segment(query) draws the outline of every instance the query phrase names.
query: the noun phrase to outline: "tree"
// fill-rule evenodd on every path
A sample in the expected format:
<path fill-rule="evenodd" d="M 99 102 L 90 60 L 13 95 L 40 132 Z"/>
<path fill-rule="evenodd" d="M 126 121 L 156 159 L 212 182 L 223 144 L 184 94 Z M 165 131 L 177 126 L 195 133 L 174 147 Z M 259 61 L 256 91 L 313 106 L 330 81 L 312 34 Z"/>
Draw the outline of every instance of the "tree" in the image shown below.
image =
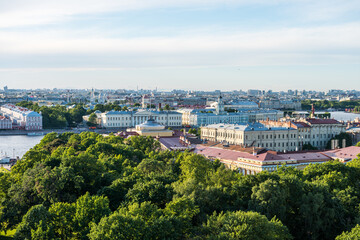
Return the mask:
<path fill-rule="evenodd" d="M 287 199 L 289 198 L 286 190 L 282 183 L 271 179 L 268 179 L 257 186 L 253 187 L 253 192 L 251 196 L 253 200 L 252 205 L 255 210 L 262 213 L 270 219 L 275 216 L 281 219 L 285 220 L 286 216 Z"/>
<path fill-rule="evenodd" d="M 123 208 L 121 208 L 108 217 L 104 217 L 98 224 L 92 224 L 89 236 L 90 240 L 95 240 L 99 239 L 103 240 L 118 239 L 132 239 L 136 240 L 145 239 L 183 239 L 180 219 L 173 216 L 168 216 L 155 206 L 147 202 L 140 204 L 133 204 Z"/>
<path fill-rule="evenodd" d="M 343 147 L 342 144 L 343 139 L 347 140 L 346 141 L 346 146 L 352 146 L 352 137 L 347 133 L 341 133 L 339 134 L 334 137 L 328 142 L 326 147 L 327 149 L 331 149 L 331 140 L 337 139 L 338 141 L 339 139 L 339 143 L 340 147 Z"/>
<path fill-rule="evenodd" d="M 46 208 L 42 205 L 35 205 L 25 214 L 22 220 L 22 221 L 17 228 L 14 237 L 14 239 L 33 239 L 33 237 L 34 233 L 39 232 L 38 228 L 43 229 L 44 225 L 42 224 L 50 219 L 50 215 Z M 50 234 L 46 233 L 47 237 Z"/>
<path fill-rule="evenodd" d="M 171 110 L 169 105 L 167 103 L 164 107 L 164 110 L 168 110 L 167 111 Z"/>
<path fill-rule="evenodd" d="M 141 182 L 141 181 L 135 184 L 132 189 L 129 190 L 126 196 L 131 202 L 136 202 L 140 203 L 148 201 L 161 207 L 164 207 L 166 202 L 169 202 L 172 198 L 172 193 L 173 195 L 172 189 L 170 185 L 166 185 L 161 182 L 157 180 L 149 180 L 151 181 Z"/>
<path fill-rule="evenodd" d="M 95 113 L 91 113 L 88 119 L 88 123 L 92 126 L 98 125 L 97 124 L 97 115 Z"/>
<path fill-rule="evenodd" d="M 76 201 L 75 206 L 76 211 L 73 219 L 75 232 L 77 232 L 76 236 L 80 239 L 88 239 L 86 237 L 90 230 L 90 223 L 98 223 L 101 219 L 101 218 L 106 216 L 110 214 L 109 202 L 106 197 L 98 196 L 91 196 L 87 193 Z"/>
<path fill-rule="evenodd" d="M 356 240 L 360 239 L 360 225 L 356 225 L 355 227 L 350 230 L 352 231 L 344 232 L 340 235 L 336 237 L 336 240 Z"/>
<path fill-rule="evenodd" d="M 216 214 L 216 213 L 209 217 L 207 223 L 203 225 L 204 229 L 204 239 L 250 239 L 268 240 L 273 239 L 292 239 L 292 238 L 287 228 L 278 220 L 274 218 L 269 221 L 266 217 L 255 212 L 249 212 L 237 211 L 235 212 L 229 212 Z"/>
<path fill-rule="evenodd" d="M 317 150 L 317 148 L 313 146 L 309 143 L 307 143 L 303 145 L 302 150 Z"/>

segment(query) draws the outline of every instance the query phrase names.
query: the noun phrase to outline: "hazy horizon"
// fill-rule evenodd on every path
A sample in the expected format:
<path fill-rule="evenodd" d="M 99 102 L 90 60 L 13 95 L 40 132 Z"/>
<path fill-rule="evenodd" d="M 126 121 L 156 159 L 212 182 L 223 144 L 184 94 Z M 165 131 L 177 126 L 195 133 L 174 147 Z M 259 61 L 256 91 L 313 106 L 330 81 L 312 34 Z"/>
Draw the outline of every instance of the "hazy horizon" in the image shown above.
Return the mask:
<path fill-rule="evenodd" d="M 277 0 L 238 1 L 202 0 L 184 1 L 162 0 L 129 0 L 85 1 L 68 1 L 15 0 L 0 2 L 0 87 L 6 85 L 10 88 L 73 88 L 124 89 L 156 89 L 213 90 L 217 89 L 226 91 L 252 89 L 284 91 L 289 89 L 325 91 L 331 89 L 351 89 L 360 90 L 360 5 L 359 1 L 320 0 L 315 2 L 308 0 L 295 0 L 291 1 Z"/>

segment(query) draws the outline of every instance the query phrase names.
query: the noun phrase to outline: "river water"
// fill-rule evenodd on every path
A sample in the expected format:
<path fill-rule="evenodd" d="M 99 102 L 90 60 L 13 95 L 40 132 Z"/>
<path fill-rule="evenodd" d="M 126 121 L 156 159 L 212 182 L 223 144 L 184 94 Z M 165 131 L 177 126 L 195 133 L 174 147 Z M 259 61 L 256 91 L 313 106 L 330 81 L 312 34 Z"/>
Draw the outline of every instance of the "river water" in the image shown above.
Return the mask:
<path fill-rule="evenodd" d="M 352 121 L 356 118 L 359 118 L 360 120 L 360 114 L 351 113 L 345 112 L 330 112 L 331 116 L 331 118 L 333 118 L 339 121 Z"/>
<path fill-rule="evenodd" d="M 11 157 L 18 156 L 21 158 L 26 152 L 40 142 L 41 140 L 44 136 L 36 136 L 16 135 L 13 135 L 9 136 L 0 136 L 0 159 L 1 159 L 5 156 Z"/>
<path fill-rule="evenodd" d="M 340 112 L 329 112 L 331 117 L 339 121 L 352 121 L 356 118 L 359 118 L 360 120 L 360 114 L 356 113 L 352 113 L 344 112 L 338 111 Z M 324 111 L 317 111 L 314 113 L 319 114 L 323 114 L 326 112 Z M 303 114 L 309 112 L 303 111 L 297 111 L 297 113 Z"/>

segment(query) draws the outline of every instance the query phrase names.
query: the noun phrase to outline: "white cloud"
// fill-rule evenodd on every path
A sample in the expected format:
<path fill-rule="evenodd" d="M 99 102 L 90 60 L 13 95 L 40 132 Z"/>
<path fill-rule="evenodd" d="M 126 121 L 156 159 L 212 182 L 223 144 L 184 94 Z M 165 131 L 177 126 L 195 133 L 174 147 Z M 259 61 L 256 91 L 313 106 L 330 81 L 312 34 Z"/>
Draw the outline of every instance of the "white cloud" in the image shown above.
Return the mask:
<path fill-rule="evenodd" d="M 189 35 L 185 34 L 172 37 L 146 37 L 124 38 L 111 38 L 95 36 L 70 37 L 73 36 L 72 31 L 59 33 L 55 32 L 14 32 L 0 31 L 0 43 L 2 47 L 0 53 L 5 54 L 85 54 L 99 53 L 101 54 L 112 53 L 162 53 L 215 51 L 228 51 L 237 50 L 247 52 L 298 52 L 321 51 L 323 50 L 334 51 L 350 49 L 360 49 L 360 23 L 351 23 L 333 26 L 300 28 L 286 28 L 263 31 L 243 32 L 234 30 L 227 34 L 207 33 L 202 33 L 202 35 Z"/>
<path fill-rule="evenodd" d="M 287 28 L 264 31 L 244 32 L 234 30 L 227 34 L 208 33 L 201 35 L 189 35 L 185 34 L 172 37 L 107 38 L 90 36 L 76 37 L 72 38 L 73 33 L 41 32 L 36 33 L 12 32 L 0 31 L 0 59 L 14 59 L 13 66 L 20 65 L 22 59 L 30 59 L 22 67 L 34 66 L 31 59 L 35 59 L 43 67 L 66 67 L 70 66 L 76 68 L 101 68 L 106 67 L 135 68 L 181 66 L 194 66 L 251 65 L 277 65 L 300 64 L 300 65 L 346 63 L 358 64 L 360 60 L 359 54 L 360 50 L 360 23 L 353 23 L 334 26 L 306 28 Z"/>
<path fill-rule="evenodd" d="M 226 6 L 257 5 L 270 5 L 281 6 L 293 15 L 296 15 L 309 20 L 326 20 L 344 15 L 350 11 L 360 10 L 360 2 L 357 0 L 349 0 L 345 1 L 337 0 L 320 0 L 316 1 L 310 0 L 45 0 L 13 0 L 9 1 L 0 1 L 0 28 L 6 28 L 56 23 L 68 20 L 80 15 L 115 12 L 120 12 L 132 10 L 162 8 L 176 7 L 191 8 L 213 8 Z"/>
<path fill-rule="evenodd" d="M 172 7 L 193 7 L 202 6 L 207 7 L 219 4 L 224 4 L 224 1 L 220 0 L 166 0 L 84 0 L 45 0 L 13 0 L 0 2 L 0 28 L 33 25 L 55 23 L 61 21 L 68 20 L 72 17 L 77 15 L 113 12 L 118 12 L 142 9 Z M 248 1 L 236 0 L 228 0 L 225 4 L 245 4 L 250 2 Z"/>

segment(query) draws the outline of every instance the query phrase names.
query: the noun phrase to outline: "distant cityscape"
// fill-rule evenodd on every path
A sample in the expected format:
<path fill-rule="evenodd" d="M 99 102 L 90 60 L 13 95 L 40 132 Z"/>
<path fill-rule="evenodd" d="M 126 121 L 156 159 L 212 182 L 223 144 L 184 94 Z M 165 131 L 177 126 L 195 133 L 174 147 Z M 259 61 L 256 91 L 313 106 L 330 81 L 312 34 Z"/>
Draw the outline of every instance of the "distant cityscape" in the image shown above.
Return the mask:
<path fill-rule="evenodd" d="M 0 92 L 0 129 L 7 130 L 8 135 L 16 131 L 25 134 L 41 134 L 40 130 L 62 129 L 76 131 L 92 130 L 104 133 L 120 133 L 124 136 L 140 133 L 135 129 L 141 129 L 142 133 L 146 132 L 141 126 L 150 120 L 157 125 L 165 127 L 175 131 L 195 129 L 200 140 L 236 145 L 246 148 L 261 148 L 281 152 L 344 147 L 357 143 L 360 139 L 359 117 L 346 121 L 332 119 L 330 112 L 339 111 L 355 113 L 359 110 L 360 96 L 360 91 L 352 90 L 330 90 L 326 92 L 292 90 L 276 92 L 251 89 L 247 91 L 236 90 L 231 92 L 213 91 L 195 91 L 175 90 L 167 92 L 152 90 L 128 90 L 124 89 L 114 90 L 84 89 L 37 89 L 33 90 L 9 89 L 5 86 Z M 347 144 L 342 142 L 331 143 L 332 139 L 346 132 L 351 139 Z M 160 136 L 162 131 L 148 135 Z M 322 112 L 316 112 L 316 105 Z"/>

